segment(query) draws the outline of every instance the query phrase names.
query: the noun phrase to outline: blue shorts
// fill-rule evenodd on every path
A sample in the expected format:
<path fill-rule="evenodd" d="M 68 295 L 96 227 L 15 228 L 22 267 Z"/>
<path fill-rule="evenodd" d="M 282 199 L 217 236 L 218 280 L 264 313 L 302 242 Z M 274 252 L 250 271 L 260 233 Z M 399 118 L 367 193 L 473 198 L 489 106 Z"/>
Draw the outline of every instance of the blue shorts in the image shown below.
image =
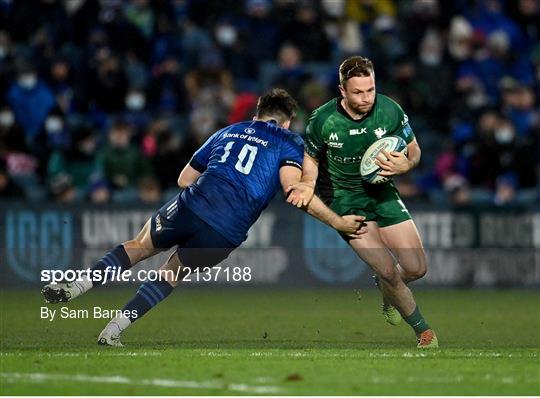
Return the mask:
<path fill-rule="evenodd" d="M 186 267 L 193 269 L 201 267 L 212 267 L 225 259 L 237 246 L 221 235 L 194 213 L 185 205 L 180 197 L 177 195 L 160 208 L 151 218 L 151 236 L 154 247 L 164 249 L 168 249 L 178 244 L 177 254 L 182 264 Z"/>

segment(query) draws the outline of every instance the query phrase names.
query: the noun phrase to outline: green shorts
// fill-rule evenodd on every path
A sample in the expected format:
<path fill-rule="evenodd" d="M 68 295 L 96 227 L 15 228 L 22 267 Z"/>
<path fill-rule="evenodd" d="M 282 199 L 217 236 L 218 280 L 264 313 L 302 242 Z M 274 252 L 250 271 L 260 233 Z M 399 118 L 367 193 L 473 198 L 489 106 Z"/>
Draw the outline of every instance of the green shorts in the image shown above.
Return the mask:
<path fill-rule="evenodd" d="M 396 188 L 391 184 L 385 184 L 380 186 L 376 185 L 369 186 L 360 191 L 335 191 L 336 195 L 330 200 L 325 201 L 338 215 L 348 215 L 353 214 L 365 216 L 367 221 L 376 221 L 379 227 L 385 227 L 397 224 L 411 219 L 409 212 L 405 206 Z"/>

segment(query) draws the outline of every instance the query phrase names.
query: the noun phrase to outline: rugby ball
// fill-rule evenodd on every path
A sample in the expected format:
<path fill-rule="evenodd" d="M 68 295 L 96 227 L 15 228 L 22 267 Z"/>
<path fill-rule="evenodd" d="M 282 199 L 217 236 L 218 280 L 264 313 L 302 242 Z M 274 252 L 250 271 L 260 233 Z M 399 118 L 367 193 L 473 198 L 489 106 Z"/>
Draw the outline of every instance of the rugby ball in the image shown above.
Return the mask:
<path fill-rule="evenodd" d="M 369 146 L 362 157 L 360 165 L 360 174 L 365 181 L 372 184 L 380 184 L 388 181 L 391 177 L 379 176 L 377 173 L 383 169 L 375 163 L 376 158 L 383 149 L 387 152 L 401 152 L 407 155 L 407 144 L 401 137 L 395 136 L 388 136 L 379 139 Z"/>

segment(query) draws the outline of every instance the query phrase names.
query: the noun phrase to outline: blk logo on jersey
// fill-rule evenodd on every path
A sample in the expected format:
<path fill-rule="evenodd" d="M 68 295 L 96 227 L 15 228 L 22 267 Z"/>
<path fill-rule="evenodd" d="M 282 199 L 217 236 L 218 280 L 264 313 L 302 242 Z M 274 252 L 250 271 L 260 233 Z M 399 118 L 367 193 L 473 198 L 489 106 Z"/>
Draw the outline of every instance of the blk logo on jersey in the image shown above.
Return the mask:
<path fill-rule="evenodd" d="M 329 137 L 330 139 L 331 140 L 336 141 L 338 140 L 338 136 L 337 133 L 333 132 L 335 133 L 331 133 Z"/>
<path fill-rule="evenodd" d="M 353 135 L 359 135 L 368 133 L 366 128 L 361 128 L 363 129 L 353 129 L 349 130 L 349 134 L 352 136 Z"/>

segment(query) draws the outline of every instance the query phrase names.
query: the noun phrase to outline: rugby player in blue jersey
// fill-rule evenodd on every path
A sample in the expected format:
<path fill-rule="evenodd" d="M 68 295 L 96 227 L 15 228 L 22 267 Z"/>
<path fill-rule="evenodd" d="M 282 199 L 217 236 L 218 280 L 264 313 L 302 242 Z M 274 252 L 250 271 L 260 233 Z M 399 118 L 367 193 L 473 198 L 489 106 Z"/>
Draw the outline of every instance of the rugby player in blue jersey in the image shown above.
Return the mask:
<path fill-rule="evenodd" d="M 247 238 L 247 233 L 281 186 L 283 190 L 301 180 L 304 146 L 302 138 L 288 130 L 297 108 L 295 100 L 284 90 L 274 89 L 259 99 L 254 120 L 237 123 L 217 131 L 196 151 L 189 163 L 180 173 L 178 184 L 183 190 L 154 214 L 136 237 L 116 247 L 99 260 L 91 269 L 93 275 L 105 275 L 106 270 L 125 271 L 140 261 L 177 245 L 177 250 L 160 269 L 177 271 L 183 267 L 193 269 L 200 267 L 211 267 L 222 261 Z M 164 272 L 165 280 L 143 283 L 132 300 L 123 308 L 123 315 L 113 318 L 99 335 L 98 343 L 104 345 L 121 346 L 120 334 L 129 326 L 170 294 L 179 281 Z M 364 217 L 353 215 L 339 217 L 316 196 L 308 203 L 303 203 L 305 211 L 339 231 L 352 237 L 358 237 L 366 231 L 362 228 Z M 102 278 L 86 277 L 71 283 L 49 284 L 41 290 L 48 303 L 66 302 L 74 299 L 102 282 Z"/>

